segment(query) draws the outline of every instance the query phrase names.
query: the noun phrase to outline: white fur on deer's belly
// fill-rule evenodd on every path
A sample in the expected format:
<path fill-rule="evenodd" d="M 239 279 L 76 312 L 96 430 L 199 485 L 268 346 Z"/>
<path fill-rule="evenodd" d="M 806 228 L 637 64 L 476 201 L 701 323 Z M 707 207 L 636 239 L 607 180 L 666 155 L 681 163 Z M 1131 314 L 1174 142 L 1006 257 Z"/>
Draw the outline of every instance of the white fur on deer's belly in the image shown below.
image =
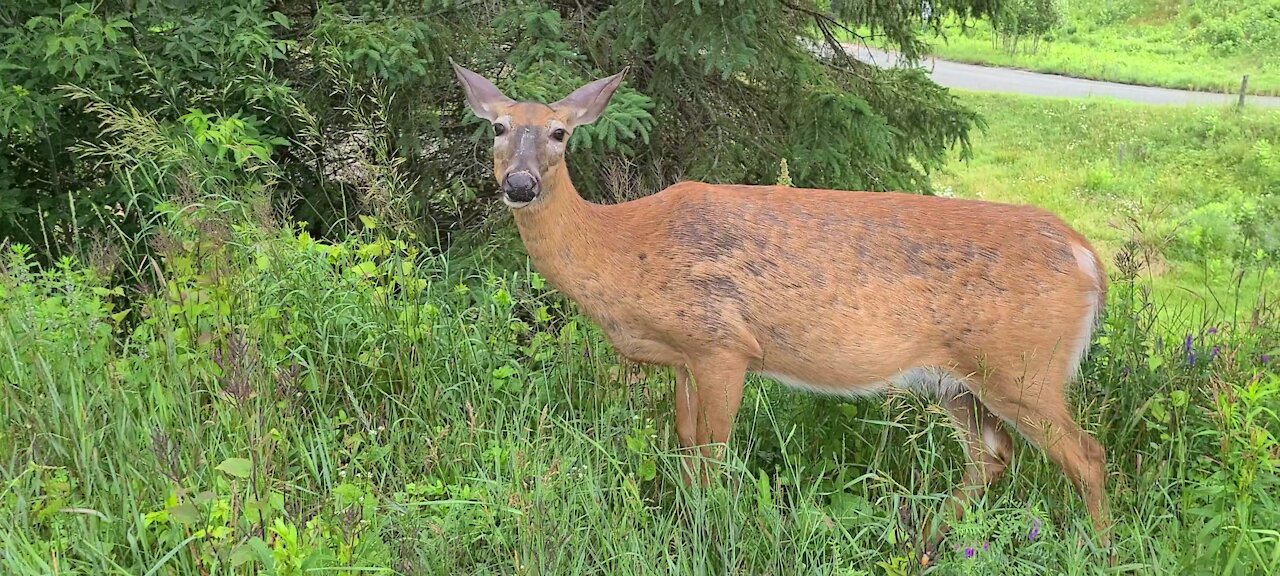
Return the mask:
<path fill-rule="evenodd" d="M 909 368 L 885 380 L 862 383 L 850 383 L 837 386 L 811 383 L 783 374 L 771 372 L 760 372 L 761 375 L 774 379 L 792 388 L 818 394 L 857 397 L 875 396 L 883 393 L 890 389 L 901 389 L 942 398 L 953 396 L 967 389 L 964 380 L 941 368 L 926 366 Z"/>

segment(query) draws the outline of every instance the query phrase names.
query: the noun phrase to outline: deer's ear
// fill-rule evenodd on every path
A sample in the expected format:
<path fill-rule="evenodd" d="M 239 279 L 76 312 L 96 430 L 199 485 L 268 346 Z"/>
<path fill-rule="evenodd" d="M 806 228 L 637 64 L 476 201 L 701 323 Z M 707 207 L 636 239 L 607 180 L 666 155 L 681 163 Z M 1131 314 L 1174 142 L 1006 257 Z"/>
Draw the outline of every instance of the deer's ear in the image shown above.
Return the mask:
<path fill-rule="evenodd" d="M 492 122 L 500 115 L 502 109 L 514 103 L 514 101 L 506 96 L 491 82 L 479 75 L 459 65 L 450 58 L 451 64 L 460 83 L 463 87 L 467 103 L 475 115 Z"/>
<path fill-rule="evenodd" d="M 602 113 L 627 72 L 629 68 L 625 68 L 620 72 L 612 76 L 594 81 L 578 89 L 554 104 L 551 107 L 564 114 L 568 123 L 573 126 L 589 124 L 597 120 Z"/>

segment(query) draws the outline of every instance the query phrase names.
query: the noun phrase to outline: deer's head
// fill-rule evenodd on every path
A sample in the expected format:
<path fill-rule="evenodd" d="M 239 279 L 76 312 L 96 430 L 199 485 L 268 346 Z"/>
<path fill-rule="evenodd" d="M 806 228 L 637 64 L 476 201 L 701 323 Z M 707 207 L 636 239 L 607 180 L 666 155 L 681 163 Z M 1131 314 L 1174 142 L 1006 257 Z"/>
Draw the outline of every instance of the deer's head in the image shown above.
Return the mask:
<path fill-rule="evenodd" d="M 453 62 L 455 73 L 464 90 L 468 106 L 476 115 L 492 123 L 495 135 L 493 149 L 495 176 L 501 186 L 504 203 L 513 208 L 522 208 L 538 201 L 544 194 L 542 177 L 563 165 L 566 144 L 575 127 L 593 123 L 601 114 L 627 71 L 586 84 L 559 101 L 549 105 L 536 102 L 518 102 L 506 96 L 490 81 Z"/>

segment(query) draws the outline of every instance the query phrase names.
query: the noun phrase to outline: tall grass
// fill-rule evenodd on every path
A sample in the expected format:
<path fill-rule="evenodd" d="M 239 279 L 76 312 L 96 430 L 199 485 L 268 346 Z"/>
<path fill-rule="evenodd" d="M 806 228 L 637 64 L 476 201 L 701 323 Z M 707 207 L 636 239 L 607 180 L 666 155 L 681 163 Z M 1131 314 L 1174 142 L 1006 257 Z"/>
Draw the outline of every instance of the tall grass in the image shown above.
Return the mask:
<path fill-rule="evenodd" d="M 509 235 L 447 253 L 424 253 L 407 230 L 373 214 L 341 242 L 322 242 L 275 218 L 269 207 L 271 165 L 227 166 L 228 156 L 124 115 L 108 117 L 129 132 L 156 135 L 105 143 L 100 157 L 166 197 L 135 258 L 117 262 L 102 250 L 37 268 L 28 247 L 9 244 L 0 255 L 0 572 L 7 574 L 299 574 L 306 572 L 430 574 L 914 574 L 921 520 L 938 509 L 961 472 L 962 456 L 943 412 L 924 399 L 906 396 L 851 403 L 790 392 L 765 379 L 751 379 L 720 485 L 688 489 L 679 479 L 670 373 L 620 363 L 595 327 L 525 265 L 510 266 Z M 1127 572 L 1166 574 L 1260 574 L 1280 561 L 1280 503 L 1276 502 L 1280 397 L 1274 305 L 1241 322 L 1158 324 L 1148 285 L 1132 266 L 1116 265 L 1107 317 L 1071 400 L 1080 419 L 1106 446 L 1117 565 Z M 1069 482 L 1040 452 L 1020 441 L 1011 470 L 957 527 L 930 574 L 1103 574 L 1105 552 L 1093 548 L 1087 513 Z M 148 150 L 151 142 L 174 152 L 169 160 Z"/>
<path fill-rule="evenodd" d="M 242 228 L 220 247 L 205 244 L 164 253 L 154 291 L 118 307 L 123 291 L 70 260 L 46 272 L 33 269 L 20 247 L 10 247 L 0 288 L 5 312 L 0 327 L 0 374 L 5 380 L 0 539 L 6 574 L 293 573 L 320 567 L 419 574 L 498 573 L 889 574 L 910 572 L 917 519 L 936 508 L 960 472 L 961 456 L 942 412 L 917 397 L 850 403 L 790 393 L 765 380 L 752 380 L 723 486 L 688 490 L 678 479 L 669 374 L 618 364 L 597 332 L 531 272 L 456 268 L 446 256 L 416 254 L 373 232 L 343 244 L 324 244 L 288 230 L 267 237 Z M 1275 343 L 1274 327 L 1219 326 L 1186 336 L 1153 334 L 1140 288 L 1120 278 L 1106 326 L 1074 397 L 1076 410 L 1107 447 L 1119 563 L 1144 573 L 1260 573 L 1279 555 L 1276 456 L 1280 378 L 1262 362 Z M 1100 573 L 1099 554 L 1088 540 L 1088 517 L 1069 483 L 1038 451 L 1020 442 L 1016 464 L 979 509 L 958 526 L 939 573 Z"/>

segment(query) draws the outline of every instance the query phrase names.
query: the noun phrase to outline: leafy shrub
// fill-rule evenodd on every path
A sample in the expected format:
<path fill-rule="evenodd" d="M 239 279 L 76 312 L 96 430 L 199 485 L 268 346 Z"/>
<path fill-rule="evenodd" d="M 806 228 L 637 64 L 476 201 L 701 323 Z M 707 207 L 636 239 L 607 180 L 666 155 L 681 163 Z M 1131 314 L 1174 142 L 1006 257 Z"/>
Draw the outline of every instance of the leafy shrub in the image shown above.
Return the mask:
<path fill-rule="evenodd" d="M 1044 38 L 1063 23 L 1063 15 L 1058 0 L 1011 0 L 1002 3 L 1001 8 L 992 20 L 992 27 L 1003 43 L 1006 51 L 1011 54 L 1016 52 L 1019 43 L 1025 39 L 1030 41 L 1030 46 L 1023 46 L 1026 51 L 1034 53 L 1038 48 L 1040 40 Z"/>
<path fill-rule="evenodd" d="M 299 574 L 309 570 L 397 570 L 403 573 L 508 571 L 531 549 L 557 554 L 590 571 L 634 566 L 634 556 L 689 565 L 732 565 L 777 573 L 839 561 L 854 574 L 904 569 L 915 545 L 900 510 L 936 506 L 938 494 L 959 474 L 960 452 L 941 417 L 919 399 L 856 403 L 792 394 L 759 379 L 749 389 L 726 487 L 686 493 L 679 486 L 668 374 L 642 375 L 633 391 L 617 384 L 627 371 L 609 356 L 601 335 L 534 274 L 455 263 L 455 256 L 417 251 L 401 231 L 365 216 L 362 231 L 341 242 L 319 241 L 294 225 L 261 230 L 227 201 L 165 206 L 153 286 L 119 287 L 70 259 L 41 271 L 26 246 L 9 246 L 0 275 L 0 348 L 6 351 L 0 374 L 8 383 L 1 430 L 0 562 L 9 573 L 61 570 L 93 571 L 106 564 L 134 572 Z M 1113 493 L 1122 559 L 1170 574 L 1199 568 L 1247 574 L 1267 565 L 1266 535 L 1277 520 L 1275 443 L 1280 384 L 1267 355 L 1280 351 L 1273 326 L 1243 323 L 1180 335 L 1152 333 L 1152 310 L 1135 278 L 1117 278 L 1106 320 L 1077 389 L 1078 406 L 1109 449 L 1110 476 L 1118 488 Z M 1040 574 L 1046 566 L 1080 565 L 1076 525 L 1088 524 L 1070 485 L 1051 464 L 1021 457 L 1010 488 L 998 488 L 959 523 L 939 559 L 941 573 Z M 669 546 L 672 540 L 694 538 L 709 526 L 734 539 L 714 549 Z M 679 500 L 698 515 L 686 524 L 663 512 Z M 1142 552 L 1153 547 L 1177 552 L 1151 561 Z M 572 545 L 543 549 L 547 537 Z"/>
<path fill-rule="evenodd" d="M 1112 172 L 1107 167 L 1095 167 L 1088 170 L 1085 176 L 1084 185 L 1085 189 L 1094 193 L 1100 193 L 1108 191 L 1114 184 L 1115 178 Z"/>
<path fill-rule="evenodd" d="M 750 183 L 772 182 L 778 146 L 788 147 L 798 185 L 924 191 L 951 146 L 967 151 L 969 131 L 979 119 L 921 73 L 864 67 L 840 57 L 819 58 L 795 40 L 816 27 L 869 27 L 915 55 L 922 45 L 911 14 L 886 5 L 755 2 L 731 4 L 638 1 L 461 3 L 432 0 L 415 4 L 244 0 L 217 4 L 163 1 L 117 5 L 48 0 L 22 3 L 0 15 L 0 52 L 5 58 L 0 107 L 0 234 L 54 255 L 75 251 L 81 229 L 143 231 L 153 203 L 173 190 L 130 178 L 81 151 L 120 136 L 102 129 L 92 102 L 172 131 L 182 122 L 203 117 L 244 123 L 238 138 L 259 141 L 277 169 L 278 205 L 322 237 L 354 227 L 356 216 L 395 200 L 402 222 L 417 222 L 419 237 L 445 245 L 456 232 L 481 226 L 494 208 L 495 179 L 474 155 L 489 129 L 466 111 L 451 66 L 451 58 L 492 78 L 512 96 L 550 102 L 589 80 L 632 66 L 630 74 L 600 121 L 577 132 L 570 149 L 570 165 L 580 189 L 593 198 L 635 197 L 687 178 Z M 994 6 L 983 0 L 957 0 L 938 6 L 938 12 L 986 17 Z M 607 177 L 636 165 L 621 182 Z"/>
<path fill-rule="evenodd" d="M 1180 239 L 1190 253 L 1183 256 L 1189 260 L 1198 260 L 1207 257 L 1220 257 L 1232 255 L 1241 247 L 1242 238 L 1237 221 L 1242 210 L 1239 205 L 1231 202 L 1213 202 L 1191 211 L 1185 218 Z"/>

